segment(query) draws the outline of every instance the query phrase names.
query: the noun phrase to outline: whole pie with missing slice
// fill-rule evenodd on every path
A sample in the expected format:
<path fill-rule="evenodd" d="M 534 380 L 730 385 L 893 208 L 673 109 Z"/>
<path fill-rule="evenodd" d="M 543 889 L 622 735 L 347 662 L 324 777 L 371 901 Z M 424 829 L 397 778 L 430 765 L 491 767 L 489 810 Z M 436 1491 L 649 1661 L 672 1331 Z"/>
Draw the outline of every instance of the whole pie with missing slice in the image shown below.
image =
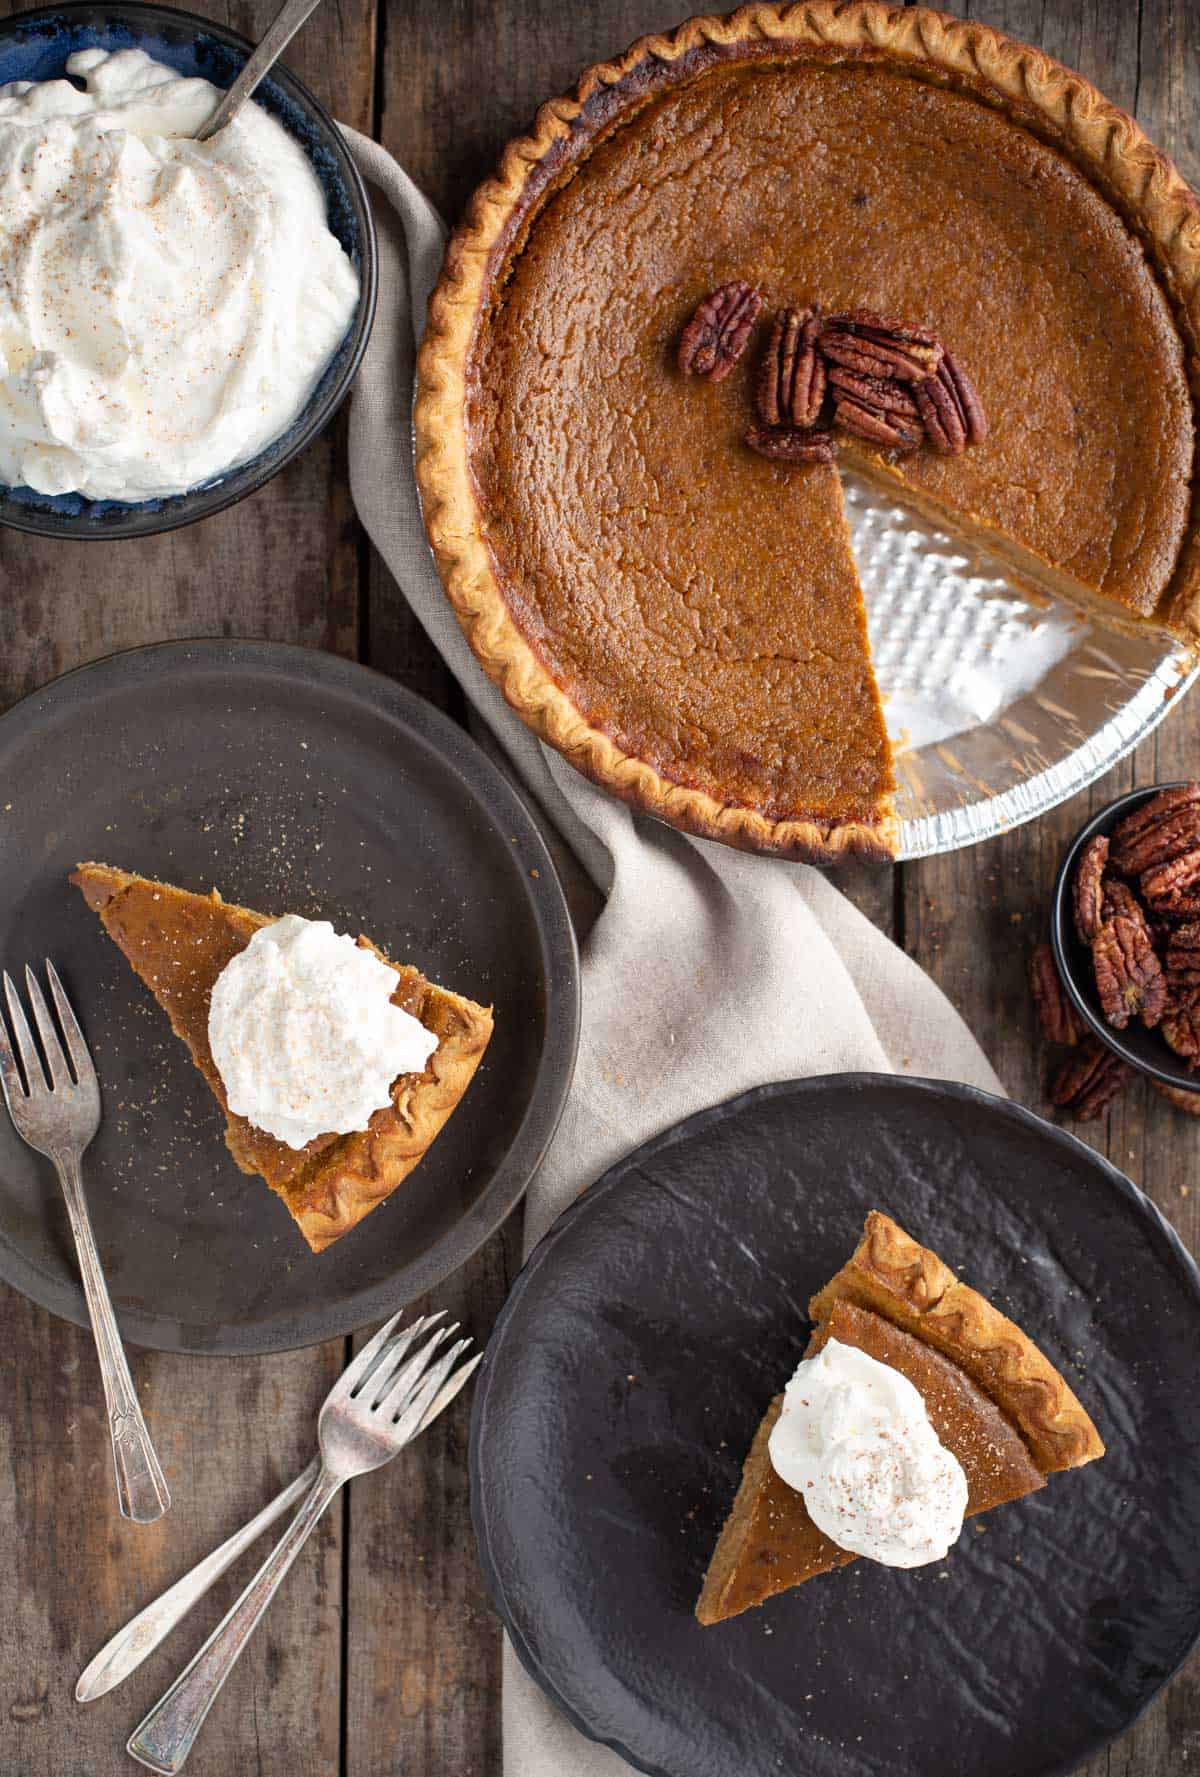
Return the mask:
<path fill-rule="evenodd" d="M 391 1002 L 417 1019 L 438 1041 L 422 1073 L 401 1075 L 392 1085 L 390 1103 L 373 1113 L 365 1131 L 318 1136 L 297 1150 L 232 1112 L 209 1042 L 209 1008 L 215 982 L 232 959 L 244 951 L 257 931 L 274 923 L 270 916 L 225 902 L 216 892 L 203 896 L 102 864 L 80 863 L 72 878 L 114 942 L 162 1008 L 227 1117 L 226 1144 L 241 1171 L 259 1175 L 281 1197 L 314 1253 L 325 1249 L 389 1196 L 417 1166 L 463 1097 L 492 1037 L 492 1011 L 428 981 L 416 968 L 391 962 L 362 936 L 357 940 L 400 976 Z"/>
<path fill-rule="evenodd" d="M 542 107 L 531 134 L 510 145 L 450 242 L 421 355 L 415 432 L 426 523 L 446 589 L 480 660 L 524 719 L 587 774 L 632 803 L 688 830 L 750 848 L 821 859 L 895 849 L 892 767 L 835 465 L 770 461 L 743 444 L 771 312 L 791 303 L 900 316 L 932 330 L 970 371 L 988 417 L 987 438 L 958 455 L 848 443 L 841 455 L 951 528 L 984 542 L 1052 589 L 1184 631 L 1194 628 L 1200 588 L 1192 480 L 1200 275 L 1200 208 L 1178 175 L 1132 122 L 1075 73 L 981 25 L 919 9 L 815 0 L 805 7 L 748 6 L 726 18 L 698 18 L 586 73 L 572 95 Z M 764 319 L 744 356 L 722 381 L 683 375 L 676 360 L 681 334 L 699 302 L 735 278 L 761 294 Z"/>
<path fill-rule="evenodd" d="M 935 1253 L 917 1243 L 886 1215 L 872 1211 L 852 1259 L 808 1304 L 815 1328 L 805 1357 L 814 1356 L 835 1340 L 899 1372 L 918 1389 L 935 1434 L 966 1474 L 967 1516 L 1013 1501 L 1043 1486 L 1045 1476 L 1099 1459 L 1105 1449 L 1092 1421 L 1066 1382 L 1026 1333 L 956 1277 Z M 814 1524 L 803 1495 L 783 1481 L 771 1461 L 770 1441 L 784 1403 L 778 1396 L 767 1411 L 745 1462 L 741 1484 L 709 1565 L 695 1613 L 703 1624 L 714 1624 L 857 1558 Z"/>

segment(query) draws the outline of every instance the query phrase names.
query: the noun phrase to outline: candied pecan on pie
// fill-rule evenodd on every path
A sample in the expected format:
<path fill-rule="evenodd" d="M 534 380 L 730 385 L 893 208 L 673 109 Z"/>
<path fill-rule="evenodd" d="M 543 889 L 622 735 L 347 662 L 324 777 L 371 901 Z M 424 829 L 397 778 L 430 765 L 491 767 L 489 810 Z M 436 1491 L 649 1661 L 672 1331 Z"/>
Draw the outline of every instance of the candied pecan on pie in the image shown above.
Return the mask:
<path fill-rule="evenodd" d="M 759 372 L 755 403 L 762 423 L 768 427 L 791 426 L 801 428 L 814 426 L 820 417 L 825 396 L 827 371 L 819 346 L 822 322 L 813 308 L 782 308 L 775 317 Z"/>
<path fill-rule="evenodd" d="M 754 324 L 762 305 L 761 295 L 742 280 L 735 280 L 714 291 L 701 302 L 682 333 L 678 351 L 678 363 L 682 372 L 702 376 L 713 382 L 722 381 L 732 371 L 748 345 Z"/>

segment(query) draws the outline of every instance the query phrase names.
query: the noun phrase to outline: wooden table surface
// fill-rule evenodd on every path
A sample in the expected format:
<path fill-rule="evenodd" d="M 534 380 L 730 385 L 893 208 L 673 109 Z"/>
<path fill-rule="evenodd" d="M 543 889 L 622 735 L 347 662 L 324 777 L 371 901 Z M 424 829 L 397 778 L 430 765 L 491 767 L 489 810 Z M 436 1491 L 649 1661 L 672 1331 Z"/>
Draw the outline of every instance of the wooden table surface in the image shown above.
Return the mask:
<path fill-rule="evenodd" d="M 92 1341 L 0 1285 L 0 1525 L 0 1772 L 5 1777 L 100 1777 L 132 1771 L 123 1740 L 246 1579 L 245 1561 L 133 1681 L 84 1711 L 73 1702 L 74 1679 L 104 1637 L 256 1510 L 309 1459 L 316 1408 L 348 1354 L 344 1343 L 260 1360 L 210 1360 L 133 1352 L 133 1371 L 176 1497 L 172 1512 L 153 1528 L 127 1526 L 116 1513 Z M 465 1468 L 466 1411 L 460 1403 L 413 1452 L 344 1493 L 290 1576 L 211 1716 L 188 1768 L 195 1777 L 498 1777 L 500 1770 L 500 1638 L 473 1561 Z M 348 491 L 344 419 L 254 498 L 205 523 L 148 541 L 79 547 L 0 532 L 0 702 L 12 701 L 81 661 L 162 638 L 233 634 L 295 641 L 366 661 L 457 713 L 456 692 L 357 523 Z M 671 0 L 325 0 L 287 59 L 338 118 L 377 135 L 449 216 L 456 214 L 507 138 L 585 65 L 674 20 Z M 1200 695 L 1192 695 L 1136 754 L 1091 791 L 1017 833 L 942 860 L 842 874 L 841 886 L 934 977 L 964 1014 L 1016 1099 L 1043 1106 L 1024 977 L 1026 951 L 1042 929 L 1055 860 L 1090 806 L 1136 784 L 1197 773 Z M 1082 69 L 1200 183 L 1200 7 L 1192 0 L 984 0 L 974 13 Z M 1200 1190 L 1191 1195 L 1200 1128 L 1140 1082 L 1084 1135 L 1148 1191 L 1195 1251 L 1200 1243 Z M 1200 1660 L 1196 1660 L 1095 1769 L 1136 1777 L 1185 1773 L 1200 1763 Z M 519 1216 L 437 1295 L 484 1336 L 519 1263 Z M 277 0 L 193 0 L 195 7 L 255 37 L 272 17 Z"/>

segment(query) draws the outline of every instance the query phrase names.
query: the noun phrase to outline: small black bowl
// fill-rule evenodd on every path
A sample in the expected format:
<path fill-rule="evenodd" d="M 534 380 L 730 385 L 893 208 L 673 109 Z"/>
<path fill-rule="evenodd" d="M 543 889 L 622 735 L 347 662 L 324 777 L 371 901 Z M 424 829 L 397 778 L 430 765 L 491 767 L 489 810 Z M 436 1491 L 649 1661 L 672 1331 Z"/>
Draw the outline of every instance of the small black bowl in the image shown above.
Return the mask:
<path fill-rule="evenodd" d="M 1057 877 L 1051 911 L 1051 943 L 1057 967 L 1074 1007 L 1097 1038 L 1131 1067 L 1164 1085 L 1200 1093 L 1200 1073 L 1192 1073 L 1158 1033 L 1132 1021 L 1122 1032 L 1115 1029 L 1103 1017 L 1095 984 L 1090 952 L 1075 930 L 1072 889 L 1076 867 L 1083 848 L 1096 834 L 1110 834 L 1120 820 L 1163 791 L 1184 786 L 1180 782 L 1158 784 L 1128 793 L 1098 811 L 1078 833 L 1066 853 Z"/>
<path fill-rule="evenodd" d="M 78 494 L 47 496 L 30 489 L 0 486 L 0 524 L 31 533 L 65 539 L 119 539 L 141 537 L 177 528 L 219 512 L 259 489 L 312 441 L 331 419 L 350 388 L 368 342 L 377 302 L 377 254 L 374 224 L 365 187 L 338 127 L 306 87 L 278 63 L 254 96 L 305 152 L 325 192 L 329 226 L 359 273 L 361 298 L 350 328 L 308 402 L 289 429 L 248 462 L 184 494 L 141 502 L 95 501 Z M 171 7 L 125 0 L 100 5 L 91 0 L 69 0 L 0 19 L 0 82 L 61 78 L 68 55 L 85 48 L 139 48 L 188 76 L 203 76 L 219 87 L 229 87 L 251 52 L 252 44 L 222 24 Z"/>

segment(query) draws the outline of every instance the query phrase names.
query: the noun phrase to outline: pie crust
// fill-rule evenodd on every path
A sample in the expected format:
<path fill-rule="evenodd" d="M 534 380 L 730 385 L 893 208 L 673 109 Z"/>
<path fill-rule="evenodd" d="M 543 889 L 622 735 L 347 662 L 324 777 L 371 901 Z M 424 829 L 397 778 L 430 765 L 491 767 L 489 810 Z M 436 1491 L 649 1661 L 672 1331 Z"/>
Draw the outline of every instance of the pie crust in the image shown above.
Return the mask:
<path fill-rule="evenodd" d="M 621 58 L 589 69 L 571 94 L 542 106 L 531 134 L 508 144 L 494 177 L 480 188 L 449 244 L 443 275 L 431 299 L 415 412 L 417 471 L 428 533 L 451 602 L 483 666 L 524 720 L 586 775 L 626 801 L 691 832 L 749 849 L 829 862 L 854 852 L 883 857 L 895 851 L 899 826 L 893 817 L 829 822 L 780 818 L 666 777 L 587 719 L 536 654 L 510 612 L 485 535 L 470 463 L 466 418 L 471 350 L 494 283 L 544 195 L 562 183 L 616 121 L 677 83 L 722 62 L 800 55 L 832 62 L 875 61 L 982 101 L 1071 159 L 1138 236 L 1169 302 L 1183 343 L 1193 395 L 1200 387 L 1200 206 L 1177 172 L 1135 123 L 1079 75 L 984 25 L 917 8 L 898 9 L 875 0 L 812 0 L 803 6 L 749 5 L 728 16 L 694 18 L 669 34 L 641 39 Z M 1200 551 L 1194 481 L 1187 533 L 1157 615 L 1179 631 L 1200 635 Z"/>
<path fill-rule="evenodd" d="M 217 972 L 273 917 L 223 901 L 217 891 L 203 897 L 102 864 L 81 863 L 71 877 L 135 971 L 157 999 L 227 1117 L 226 1144 L 241 1171 L 262 1176 L 284 1202 L 314 1253 L 323 1251 L 391 1194 L 417 1166 L 463 1097 L 490 1039 L 493 1026 L 491 1010 L 428 982 L 416 969 L 392 962 L 364 938 L 357 940 L 402 977 L 393 998 L 439 1038 L 423 1073 L 402 1075 L 392 1085 L 391 1104 L 374 1113 L 365 1132 L 320 1137 L 296 1151 L 230 1111 L 207 1038 L 208 1005 Z"/>

